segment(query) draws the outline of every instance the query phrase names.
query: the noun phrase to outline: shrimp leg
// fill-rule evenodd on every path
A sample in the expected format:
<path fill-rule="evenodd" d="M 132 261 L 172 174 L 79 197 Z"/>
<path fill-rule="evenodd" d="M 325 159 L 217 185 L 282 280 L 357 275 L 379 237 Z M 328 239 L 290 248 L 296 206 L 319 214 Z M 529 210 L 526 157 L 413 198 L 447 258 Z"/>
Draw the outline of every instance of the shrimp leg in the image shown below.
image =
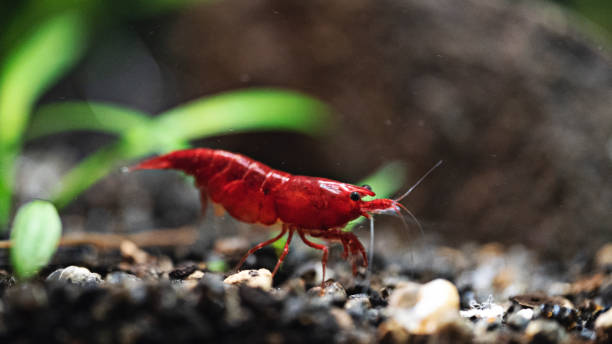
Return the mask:
<path fill-rule="evenodd" d="M 258 244 L 254 247 L 249 250 L 241 259 L 240 261 L 235 268 L 236 271 L 240 270 L 239 269 L 244 263 L 248 257 L 249 256 L 257 251 L 262 248 L 278 240 L 283 236 L 284 236 L 288 229 L 288 225 L 283 224 L 282 230 L 280 234 L 273 238 Z M 276 269 L 273 271 L 276 272 Z"/>
<path fill-rule="evenodd" d="M 318 249 L 323 251 L 322 264 L 322 274 L 321 291 L 323 292 L 324 288 L 325 278 L 326 267 L 328 256 L 328 247 L 325 245 L 312 242 L 307 239 L 302 230 L 298 229 L 298 233 L 305 244 L 313 248 Z"/>
<path fill-rule="evenodd" d="M 351 256 L 352 265 L 352 269 L 353 275 L 357 275 L 357 264 L 356 257 L 361 253 L 363 267 L 368 265 L 368 261 L 365 250 L 356 236 L 352 232 L 348 232 L 338 231 L 337 235 L 340 240 L 345 248 L 348 246 Z"/>
<path fill-rule="evenodd" d="M 332 241 L 339 241 L 343 246 L 344 251 L 342 256 L 346 259 L 350 255 L 350 259 L 352 263 L 353 276 L 357 274 L 357 262 L 356 260 L 360 254 L 363 262 L 363 266 L 367 266 L 368 262 L 365 250 L 355 235 L 351 232 L 345 232 L 340 229 L 333 229 L 328 231 L 314 231 L 309 234 L 312 236 L 321 238 Z M 308 245 L 312 247 L 317 248 L 311 245 Z"/>
<path fill-rule="evenodd" d="M 276 265 L 272 273 L 272 277 L 274 276 L 288 253 L 289 249 L 289 246 L 293 235 L 294 229 L 290 227 L 288 237 L 286 242 L 282 253 L 278 260 Z"/>

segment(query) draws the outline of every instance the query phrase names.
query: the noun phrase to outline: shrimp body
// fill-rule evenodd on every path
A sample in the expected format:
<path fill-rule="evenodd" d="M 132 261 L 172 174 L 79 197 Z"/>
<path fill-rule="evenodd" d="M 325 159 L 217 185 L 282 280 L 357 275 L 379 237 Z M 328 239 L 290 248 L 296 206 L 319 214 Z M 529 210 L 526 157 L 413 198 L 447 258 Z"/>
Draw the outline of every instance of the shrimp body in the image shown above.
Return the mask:
<path fill-rule="evenodd" d="M 371 213 L 386 212 L 390 211 L 399 213 L 400 209 L 396 201 L 388 199 L 378 199 L 370 201 L 362 201 L 361 197 L 376 195 L 369 188 L 357 186 L 323 178 L 294 175 L 277 170 L 242 155 L 220 150 L 198 148 L 177 151 L 147 160 L 131 168 L 131 170 L 148 169 L 173 169 L 182 171 L 195 177 L 195 181 L 200 193 L 203 211 L 205 210 L 208 198 L 224 207 L 230 215 L 243 222 L 270 225 L 280 221 L 284 226 L 279 236 L 255 246 L 243 257 L 238 267 L 255 251 L 279 239 L 288 232 L 287 244 L 273 272 L 275 274 L 287 253 L 292 235 L 296 232 L 307 245 L 323 251 L 323 282 L 328 250 L 327 246 L 311 242 L 305 235 L 342 243 L 344 250 L 344 258 L 361 256 L 364 267 L 368 264 L 363 246 L 354 234 L 340 230 L 350 221 L 361 216 L 370 217 Z M 353 259 L 353 272 L 356 273 L 356 263 Z"/>

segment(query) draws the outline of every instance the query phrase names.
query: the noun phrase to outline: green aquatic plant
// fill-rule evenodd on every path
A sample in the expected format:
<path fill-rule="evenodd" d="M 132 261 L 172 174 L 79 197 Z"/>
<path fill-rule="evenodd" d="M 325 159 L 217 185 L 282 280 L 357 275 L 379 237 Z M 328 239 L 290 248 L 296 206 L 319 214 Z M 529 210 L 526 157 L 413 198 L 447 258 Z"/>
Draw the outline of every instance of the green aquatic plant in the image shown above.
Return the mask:
<path fill-rule="evenodd" d="M 15 274 L 21 279 L 27 279 L 37 274 L 40 269 L 48 264 L 56 250 L 61 236 L 62 228 L 61 222 L 58 214 L 55 208 L 51 203 L 45 201 L 37 200 L 23 205 L 18 211 L 13 223 L 10 238 L 11 243 L 10 256 L 12 266 Z"/>
<path fill-rule="evenodd" d="M 0 125 L 0 229 L 8 223 L 15 173 L 15 163 L 23 142 L 23 135 L 32 109 L 34 104 L 41 94 L 81 57 L 84 50 L 84 30 L 82 19 L 77 13 L 65 13 L 51 18 L 44 22 L 17 46 L 6 54 L 0 62 Z"/>
<path fill-rule="evenodd" d="M 63 0 L 47 1 L 26 0 L 0 6 L 0 179 L 0 231 L 7 229 L 11 209 L 16 170 L 16 162 L 21 150 L 31 113 L 42 94 L 50 88 L 74 66 L 84 56 L 91 41 L 100 32 L 122 20 L 156 15 L 180 8 L 199 1 L 189 0 L 160 0 L 117 2 L 98 0 Z"/>

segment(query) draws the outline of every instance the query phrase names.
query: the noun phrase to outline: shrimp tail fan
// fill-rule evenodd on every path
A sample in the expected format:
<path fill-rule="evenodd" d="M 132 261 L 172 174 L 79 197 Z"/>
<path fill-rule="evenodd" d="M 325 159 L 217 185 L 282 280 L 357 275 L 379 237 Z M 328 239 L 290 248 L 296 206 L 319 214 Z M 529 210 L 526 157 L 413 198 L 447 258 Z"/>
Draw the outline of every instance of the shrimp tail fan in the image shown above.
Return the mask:
<path fill-rule="evenodd" d="M 174 169 L 182 171 L 189 174 L 194 174 L 198 168 L 202 163 L 206 164 L 211 157 L 211 149 L 197 148 L 195 149 L 189 149 L 176 151 L 163 155 L 149 159 L 129 168 L 130 171 L 149 169 Z"/>

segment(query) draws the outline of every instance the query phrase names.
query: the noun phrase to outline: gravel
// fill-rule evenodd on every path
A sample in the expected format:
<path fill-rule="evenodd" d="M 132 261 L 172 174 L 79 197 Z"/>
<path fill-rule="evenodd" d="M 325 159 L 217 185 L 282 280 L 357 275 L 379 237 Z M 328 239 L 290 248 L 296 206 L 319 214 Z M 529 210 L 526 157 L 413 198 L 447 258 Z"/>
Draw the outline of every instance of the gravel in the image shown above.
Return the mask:
<path fill-rule="evenodd" d="M 455 266 L 451 263 L 439 269 L 435 264 L 418 278 L 396 267 L 401 257 L 386 257 L 368 280 L 351 276 L 349 263 L 337 260 L 328 267 L 339 279 L 326 281 L 322 292 L 312 275 L 296 272 L 295 277 L 273 280 L 267 268 L 243 270 L 236 274 L 208 271 L 204 261 L 181 261 L 158 252 L 154 254 L 130 245 L 119 261 L 95 272 L 83 266 L 67 266 L 50 272 L 42 272 L 38 279 L 28 282 L 17 282 L 8 271 L 0 273 L 0 342 L 33 342 L 152 343 L 173 341 L 177 343 L 201 341 L 226 343 L 243 342 L 247 338 L 250 343 L 297 343 L 319 341 L 339 343 L 405 342 L 450 343 L 474 342 L 603 343 L 610 341 L 612 330 L 612 312 L 608 290 L 612 276 L 606 264 L 583 263 L 568 270 L 576 271 L 560 281 L 560 272 L 515 248 L 468 245 L 452 252 L 461 263 Z M 295 271 L 311 270 L 314 262 L 308 259 L 288 264 Z M 537 271 L 539 275 L 525 278 L 521 272 L 503 276 L 503 283 L 494 283 L 510 269 Z M 268 261 L 267 252 L 255 254 L 254 265 Z M 236 255 L 220 256 L 230 267 Z M 295 253 L 300 257 L 316 256 L 316 252 L 305 251 Z M 491 286 L 477 280 L 484 270 Z M 503 260 L 504 264 L 492 269 L 492 260 Z M 591 262 L 597 260 L 605 253 L 593 252 Z M 506 297 L 510 289 L 521 293 Z M 435 252 L 443 252 L 445 248 L 437 247 Z M 489 259 L 483 260 L 483 251 Z"/>

